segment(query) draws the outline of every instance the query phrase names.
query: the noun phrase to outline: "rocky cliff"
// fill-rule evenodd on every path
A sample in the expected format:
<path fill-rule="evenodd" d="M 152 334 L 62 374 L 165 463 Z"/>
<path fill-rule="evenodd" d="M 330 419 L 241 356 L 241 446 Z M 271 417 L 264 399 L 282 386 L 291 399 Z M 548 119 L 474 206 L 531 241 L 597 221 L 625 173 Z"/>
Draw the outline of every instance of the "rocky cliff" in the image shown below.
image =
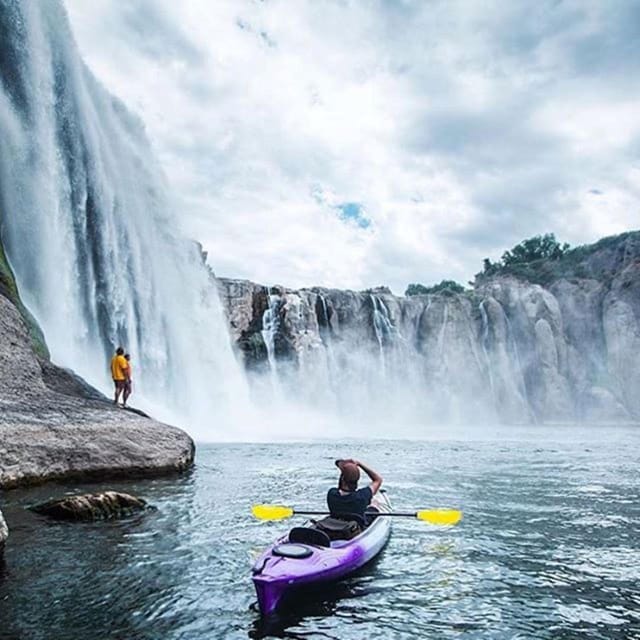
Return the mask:
<path fill-rule="evenodd" d="M 12 272 L 4 257 L 0 244 L 0 489 L 58 479 L 121 477 L 150 475 L 186 469 L 193 462 L 194 444 L 186 433 L 137 414 L 114 407 L 110 401 L 71 372 L 57 367 L 49 361 L 41 331 L 21 302 Z M 0 549 L 7 535 L 7 529 L 0 512 Z"/>
<path fill-rule="evenodd" d="M 194 453 L 193 442 L 186 433 L 137 414 L 114 407 L 110 401 L 70 371 L 57 367 L 49 361 L 46 345 L 38 325 L 21 303 L 16 284 L 0 243 L 0 488 L 7 488 L 54 479 L 79 479 L 149 475 L 184 470 L 192 464 Z M 0 511 L 0 552 L 9 533 Z"/>
<path fill-rule="evenodd" d="M 473 288 L 460 294 L 448 292 L 399 298 L 384 288 L 358 292 L 319 288 L 292 290 L 279 286 L 270 288 L 247 281 L 220 279 L 220 289 L 234 341 L 255 384 L 266 396 L 286 394 L 299 401 L 368 420 L 377 415 L 418 421 L 473 422 L 496 420 L 507 423 L 574 421 L 640 421 L 640 362 L 637 357 L 640 346 L 640 232 L 631 232 L 567 252 L 562 258 L 527 265 L 527 277 L 505 273 L 477 277 Z"/>

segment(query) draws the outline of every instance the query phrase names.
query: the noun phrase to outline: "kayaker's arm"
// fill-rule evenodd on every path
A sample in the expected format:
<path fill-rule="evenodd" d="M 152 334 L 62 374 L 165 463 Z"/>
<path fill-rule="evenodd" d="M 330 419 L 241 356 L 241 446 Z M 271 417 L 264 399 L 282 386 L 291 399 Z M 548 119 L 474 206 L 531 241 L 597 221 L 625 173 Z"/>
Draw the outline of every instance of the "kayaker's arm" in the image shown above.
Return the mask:
<path fill-rule="evenodd" d="M 380 488 L 383 482 L 383 477 L 372 469 L 368 467 L 360 461 L 355 461 L 358 466 L 368 475 L 372 482 L 370 486 L 372 494 L 376 494 Z"/>

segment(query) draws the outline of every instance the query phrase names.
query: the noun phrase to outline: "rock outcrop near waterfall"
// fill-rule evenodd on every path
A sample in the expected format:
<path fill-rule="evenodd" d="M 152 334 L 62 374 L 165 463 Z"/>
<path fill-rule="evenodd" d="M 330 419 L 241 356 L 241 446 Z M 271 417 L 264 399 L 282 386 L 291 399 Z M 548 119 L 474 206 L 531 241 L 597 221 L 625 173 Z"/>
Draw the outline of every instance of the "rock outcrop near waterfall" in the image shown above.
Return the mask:
<path fill-rule="evenodd" d="M 5 297 L 0 294 L 0 488 L 37 483 L 52 479 L 76 479 L 143 476 L 183 470 L 192 464 L 194 453 L 193 441 L 183 431 L 113 406 L 111 402 L 67 370 L 60 369 L 35 352 L 27 324 L 16 307 Z"/>
<path fill-rule="evenodd" d="M 297 290 L 264 286 L 245 281 L 221 279 L 220 287 L 234 341 L 252 378 L 272 393 L 289 393 L 301 401 L 328 410 L 335 408 L 365 419 L 381 413 L 397 418 L 442 422 L 477 422 L 497 419 L 505 423 L 583 421 L 606 422 L 640 422 L 640 232 L 632 232 L 572 250 L 559 259 L 536 264 L 530 280 L 505 273 L 477 277 L 474 287 L 466 292 L 400 297 L 383 288 L 360 292 L 318 288 Z"/>

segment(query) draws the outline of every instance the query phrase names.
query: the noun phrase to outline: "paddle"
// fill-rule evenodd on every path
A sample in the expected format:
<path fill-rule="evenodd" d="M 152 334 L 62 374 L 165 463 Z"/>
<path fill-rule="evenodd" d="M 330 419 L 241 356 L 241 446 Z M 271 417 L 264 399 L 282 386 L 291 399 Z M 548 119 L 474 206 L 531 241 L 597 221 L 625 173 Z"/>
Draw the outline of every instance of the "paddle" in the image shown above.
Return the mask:
<path fill-rule="evenodd" d="M 445 526 L 457 524 L 462 518 L 462 512 L 457 510 L 420 510 L 415 512 L 376 512 L 376 517 L 382 516 L 389 517 L 411 517 L 437 525 L 443 525 Z M 328 511 L 313 511 L 299 510 L 280 505 L 253 505 L 252 512 L 257 519 L 264 520 L 280 520 L 288 518 L 294 515 L 329 515 Z"/>

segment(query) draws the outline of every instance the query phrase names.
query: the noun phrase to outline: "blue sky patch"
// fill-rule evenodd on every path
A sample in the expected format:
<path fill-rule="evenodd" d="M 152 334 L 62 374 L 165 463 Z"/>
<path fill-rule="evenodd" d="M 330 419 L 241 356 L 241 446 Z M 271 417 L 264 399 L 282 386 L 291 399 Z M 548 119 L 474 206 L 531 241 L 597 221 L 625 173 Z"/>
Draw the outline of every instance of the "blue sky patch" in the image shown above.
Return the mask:
<path fill-rule="evenodd" d="M 354 202 L 346 202 L 333 206 L 337 210 L 339 216 L 342 220 L 355 223 L 358 226 L 363 229 L 370 227 L 371 221 L 364 213 L 364 208 L 360 203 Z"/>

